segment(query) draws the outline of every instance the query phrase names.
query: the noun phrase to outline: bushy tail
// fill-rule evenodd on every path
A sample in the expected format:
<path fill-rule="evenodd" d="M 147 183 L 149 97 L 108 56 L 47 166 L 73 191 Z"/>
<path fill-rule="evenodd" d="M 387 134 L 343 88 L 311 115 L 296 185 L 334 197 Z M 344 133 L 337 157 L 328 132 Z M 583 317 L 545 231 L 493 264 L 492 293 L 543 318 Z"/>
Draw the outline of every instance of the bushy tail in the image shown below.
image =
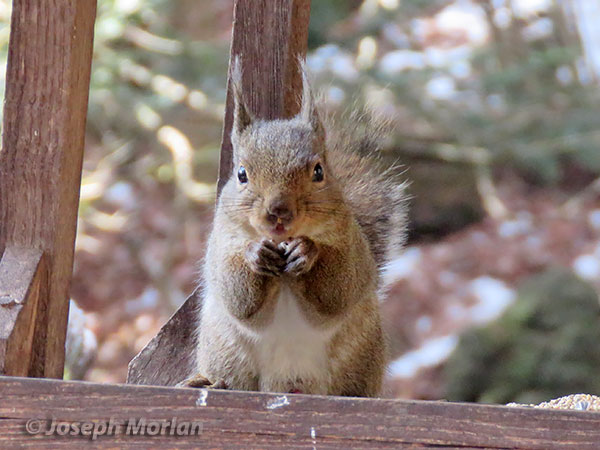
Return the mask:
<path fill-rule="evenodd" d="M 385 134 L 386 125 L 378 123 L 367 114 L 353 113 L 341 120 L 335 120 L 329 116 L 324 122 L 326 127 L 328 164 L 342 186 L 345 198 L 351 207 L 362 230 L 368 241 L 375 260 L 380 269 L 398 254 L 405 242 L 407 223 L 407 206 L 406 183 L 398 180 L 400 174 L 399 165 L 384 168 L 379 155 L 382 141 Z"/>

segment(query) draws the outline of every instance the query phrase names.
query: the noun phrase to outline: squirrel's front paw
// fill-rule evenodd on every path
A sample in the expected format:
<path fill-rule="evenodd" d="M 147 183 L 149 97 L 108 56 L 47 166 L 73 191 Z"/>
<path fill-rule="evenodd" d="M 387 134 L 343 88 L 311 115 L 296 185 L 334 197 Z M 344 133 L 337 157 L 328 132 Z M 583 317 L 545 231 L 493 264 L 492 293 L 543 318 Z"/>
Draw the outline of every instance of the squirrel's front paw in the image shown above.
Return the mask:
<path fill-rule="evenodd" d="M 245 257 L 252 271 L 261 275 L 276 276 L 280 275 L 285 265 L 285 260 L 278 249 L 276 244 L 272 241 L 264 238 L 261 242 L 255 242 L 248 245 L 245 253 Z"/>
<path fill-rule="evenodd" d="M 311 270 L 318 257 L 318 249 L 315 243 L 307 237 L 302 236 L 280 244 L 280 250 L 284 250 L 284 257 L 286 261 L 284 272 L 292 275 L 297 276 L 304 274 Z"/>

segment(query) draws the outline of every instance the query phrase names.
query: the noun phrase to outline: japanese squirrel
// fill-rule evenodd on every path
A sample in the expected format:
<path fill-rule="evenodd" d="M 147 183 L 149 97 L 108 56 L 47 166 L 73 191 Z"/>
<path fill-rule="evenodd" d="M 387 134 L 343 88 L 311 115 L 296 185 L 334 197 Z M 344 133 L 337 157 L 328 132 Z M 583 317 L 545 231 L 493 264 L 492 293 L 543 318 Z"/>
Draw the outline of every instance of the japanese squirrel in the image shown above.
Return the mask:
<path fill-rule="evenodd" d="M 323 120 L 315 104 L 304 65 L 300 64 L 303 80 L 303 93 L 300 114 L 288 120 L 258 120 L 250 113 L 242 97 L 240 64 L 236 59 L 231 78 L 234 101 L 234 116 L 231 137 L 233 149 L 233 170 L 219 197 L 203 269 L 204 286 L 197 339 L 196 373 L 178 385 L 199 387 L 206 386 L 243 390 L 372 397 L 380 395 L 386 363 L 386 354 L 379 309 L 381 268 L 403 244 L 406 224 L 405 184 L 393 180 L 390 173 L 395 167 L 382 171 L 375 156 L 382 132 L 367 116 L 354 114 L 345 124 L 329 124 Z"/>

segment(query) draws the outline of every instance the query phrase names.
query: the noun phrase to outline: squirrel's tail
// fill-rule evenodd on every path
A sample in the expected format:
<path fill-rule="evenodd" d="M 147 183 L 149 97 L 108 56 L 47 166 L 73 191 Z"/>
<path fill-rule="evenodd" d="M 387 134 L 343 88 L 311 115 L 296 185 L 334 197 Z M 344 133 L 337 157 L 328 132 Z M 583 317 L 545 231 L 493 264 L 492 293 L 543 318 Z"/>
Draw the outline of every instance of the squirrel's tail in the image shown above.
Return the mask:
<path fill-rule="evenodd" d="M 378 123 L 366 114 L 354 113 L 349 117 L 330 125 L 332 121 L 330 117 L 326 119 L 327 153 L 328 164 L 342 186 L 345 199 L 351 207 L 362 230 L 367 239 L 377 265 L 380 269 L 398 254 L 405 242 L 407 223 L 407 206 L 406 183 L 398 181 L 399 166 L 395 165 L 385 168 L 380 160 L 379 153 L 386 126 Z"/>

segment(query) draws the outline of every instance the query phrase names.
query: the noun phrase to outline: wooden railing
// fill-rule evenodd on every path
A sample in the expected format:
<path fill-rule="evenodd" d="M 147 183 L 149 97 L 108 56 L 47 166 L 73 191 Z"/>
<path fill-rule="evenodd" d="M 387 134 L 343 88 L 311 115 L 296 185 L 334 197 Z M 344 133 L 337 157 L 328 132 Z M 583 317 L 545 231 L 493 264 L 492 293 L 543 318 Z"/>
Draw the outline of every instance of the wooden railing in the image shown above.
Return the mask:
<path fill-rule="evenodd" d="M 56 430 L 48 435 L 25 428 L 28 421 L 35 421 L 40 430 L 51 430 L 52 422 L 74 423 L 95 422 L 100 427 L 111 420 L 122 425 L 110 435 L 100 434 L 93 443 L 94 448 L 151 448 L 328 449 L 409 448 L 511 449 L 544 450 L 562 449 L 583 450 L 600 449 L 600 413 L 533 409 L 423 401 L 404 401 L 223 391 L 125 385 L 102 385 L 79 382 L 65 382 L 16 378 L 0 380 L 0 449 L 27 446 L 35 448 L 82 448 L 91 441 L 91 436 L 76 432 L 62 436 Z M 139 425 L 142 418 L 147 423 L 200 423 L 201 433 L 193 435 L 172 436 L 166 427 L 163 435 L 135 435 L 129 424 Z"/>

